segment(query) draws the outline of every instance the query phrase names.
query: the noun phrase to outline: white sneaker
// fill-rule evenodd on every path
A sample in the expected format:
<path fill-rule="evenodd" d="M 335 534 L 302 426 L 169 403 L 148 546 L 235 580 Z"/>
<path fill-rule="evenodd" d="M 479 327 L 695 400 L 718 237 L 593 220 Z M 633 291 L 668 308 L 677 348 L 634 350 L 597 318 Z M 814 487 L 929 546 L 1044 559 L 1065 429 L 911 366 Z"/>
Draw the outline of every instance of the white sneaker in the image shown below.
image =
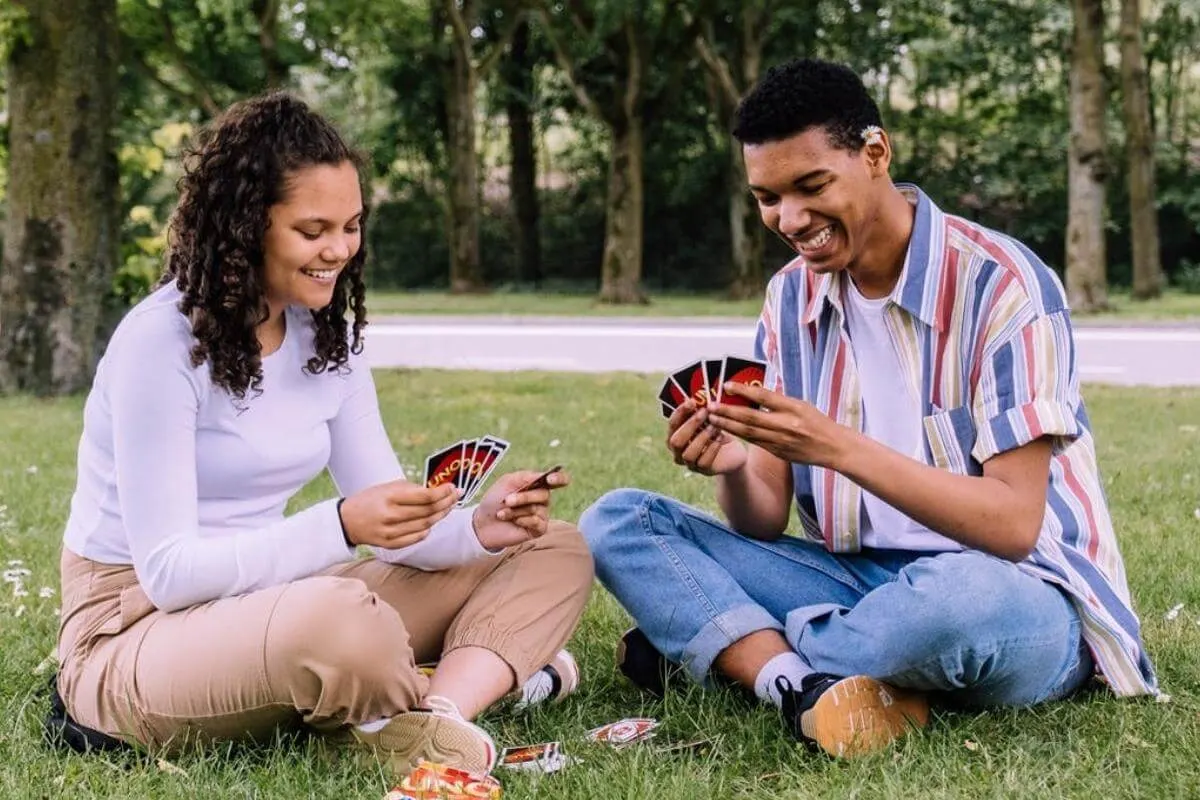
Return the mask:
<path fill-rule="evenodd" d="M 580 683 L 581 675 L 576 661 L 570 652 L 564 649 L 558 652 L 550 663 L 533 674 L 522 686 L 510 693 L 509 697 L 516 701 L 516 708 L 525 708 L 531 705 L 547 701 L 559 702 L 576 690 Z"/>
<path fill-rule="evenodd" d="M 357 727 L 352 729 L 352 734 L 357 741 L 371 750 L 377 760 L 387 765 L 397 777 L 404 777 L 422 759 L 460 769 L 479 776 L 490 774 L 498 754 L 494 742 L 482 728 L 464 719 L 452 702 L 439 697 L 430 697 L 425 700 L 429 708 L 412 710 L 392 717 L 380 730 L 368 732 Z"/>

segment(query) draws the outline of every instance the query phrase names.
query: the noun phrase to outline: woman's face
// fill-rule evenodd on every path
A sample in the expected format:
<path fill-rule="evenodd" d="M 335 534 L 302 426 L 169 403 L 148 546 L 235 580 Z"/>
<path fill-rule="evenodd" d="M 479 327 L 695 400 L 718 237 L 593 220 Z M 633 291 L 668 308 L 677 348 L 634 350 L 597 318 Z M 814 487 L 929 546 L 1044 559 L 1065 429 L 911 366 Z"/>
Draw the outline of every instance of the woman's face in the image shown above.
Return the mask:
<path fill-rule="evenodd" d="M 339 275 L 361 246 L 361 219 L 363 207 L 357 171 L 351 162 L 335 165 L 317 165 L 300 169 L 289 174 L 283 200 L 268 210 L 269 225 L 264 237 L 264 272 L 267 302 L 273 319 L 287 306 L 294 305 L 316 310 L 329 305 Z"/>

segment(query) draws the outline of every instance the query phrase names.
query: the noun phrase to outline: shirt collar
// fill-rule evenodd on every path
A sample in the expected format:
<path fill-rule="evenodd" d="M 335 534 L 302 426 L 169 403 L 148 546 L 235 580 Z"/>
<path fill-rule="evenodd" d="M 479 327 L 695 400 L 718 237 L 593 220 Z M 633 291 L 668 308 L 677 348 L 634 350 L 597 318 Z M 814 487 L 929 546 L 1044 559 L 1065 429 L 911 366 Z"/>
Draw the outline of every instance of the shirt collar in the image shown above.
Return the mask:
<path fill-rule="evenodd" d="M 944 213 L 917 186 L 909 184 L 897 184 L 897 188 L 916 209 L 912 234 L 909 241 L 901 274 L 889 298 L 890 302 L 896 304 L 929 326 L 939 330 L 943 327 L 941 319 L 936 313 L 939 303 L 936 294 L 942 283 L 941 277 L 946 261 Z M 841 295 L 841 281 L 847 279 L 843 272 L 816 276 L 802 318 L 804 325 L 816 321 L 827 301 L 842 314 Z"/>

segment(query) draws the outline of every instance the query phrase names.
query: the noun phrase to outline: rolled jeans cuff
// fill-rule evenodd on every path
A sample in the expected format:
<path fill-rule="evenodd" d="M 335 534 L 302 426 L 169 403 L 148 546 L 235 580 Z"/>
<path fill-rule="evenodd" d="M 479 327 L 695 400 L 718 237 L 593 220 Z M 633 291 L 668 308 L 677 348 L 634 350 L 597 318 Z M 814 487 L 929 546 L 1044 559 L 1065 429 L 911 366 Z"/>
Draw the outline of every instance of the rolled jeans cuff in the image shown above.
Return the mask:
<path fill-rule="evenodd" d="M 754 605 L 743 605 L 729 610 L 709 621 L 684 648 L 682 666 L 688 675 L 698 684 L 707 685 L 707 679 L 713 663 L 717 656 L 728 647 L 752 633 L 762 630 L 783 631 L 783 626 L 761 607 Z"/>
<path fill-rule="evenodd" d="M 802 655 L 800 648 L 800 640 L 805 627 L 818 618 L 827 616 L 842 611 L 849 610 L 844 606 L 832 603 L 820 603 L 795 609 L 788 613 L 786 618 L 785 637 L 791 648 Z"/>

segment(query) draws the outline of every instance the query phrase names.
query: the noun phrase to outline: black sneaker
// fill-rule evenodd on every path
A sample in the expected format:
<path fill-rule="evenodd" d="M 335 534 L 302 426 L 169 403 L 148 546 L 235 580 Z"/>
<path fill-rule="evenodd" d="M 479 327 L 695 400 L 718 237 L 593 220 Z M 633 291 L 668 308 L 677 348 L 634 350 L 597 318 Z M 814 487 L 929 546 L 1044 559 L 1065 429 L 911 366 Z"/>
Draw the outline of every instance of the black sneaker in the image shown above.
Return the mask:
<path fill-rule="evenodd" d="M 798 690 L 783 675 L 775 679 L 781 698 L 781 712 L 785 726 L 794 737 L 837 757 L 851 758 L 875 752 L 886 747 L 905 733 L 909 727 L 920 728 L 928 723 L 929 707 L 923 694 L 899 689 L 866 676 L 838 677 L 821 673 L 805 676 Z"/>
<path fill-rule="evenodd" d="M 68 748 L 80 753 L 95 751 L 107 752 L 132 750 L 132 746 L 121 740 L 77 723 L 69 714 L 57 687 L 57 673 L 50 675 L 48 683 L 50 703 L 49 711 L 43 721 L 43 735 L 46 742 L 57 748 Z"/>
<path fill-rule="evenodd" d="M 636 627 L 629 630 L 623 635 L 618 643 L 616 655 L 616 663 L 620 671 L 637 687 L 659 698 L 664 696 L 667 683 L 673 675 L 679 672 L 680 667 L 668 661 L 650 642 L 643 632 Z"/>

